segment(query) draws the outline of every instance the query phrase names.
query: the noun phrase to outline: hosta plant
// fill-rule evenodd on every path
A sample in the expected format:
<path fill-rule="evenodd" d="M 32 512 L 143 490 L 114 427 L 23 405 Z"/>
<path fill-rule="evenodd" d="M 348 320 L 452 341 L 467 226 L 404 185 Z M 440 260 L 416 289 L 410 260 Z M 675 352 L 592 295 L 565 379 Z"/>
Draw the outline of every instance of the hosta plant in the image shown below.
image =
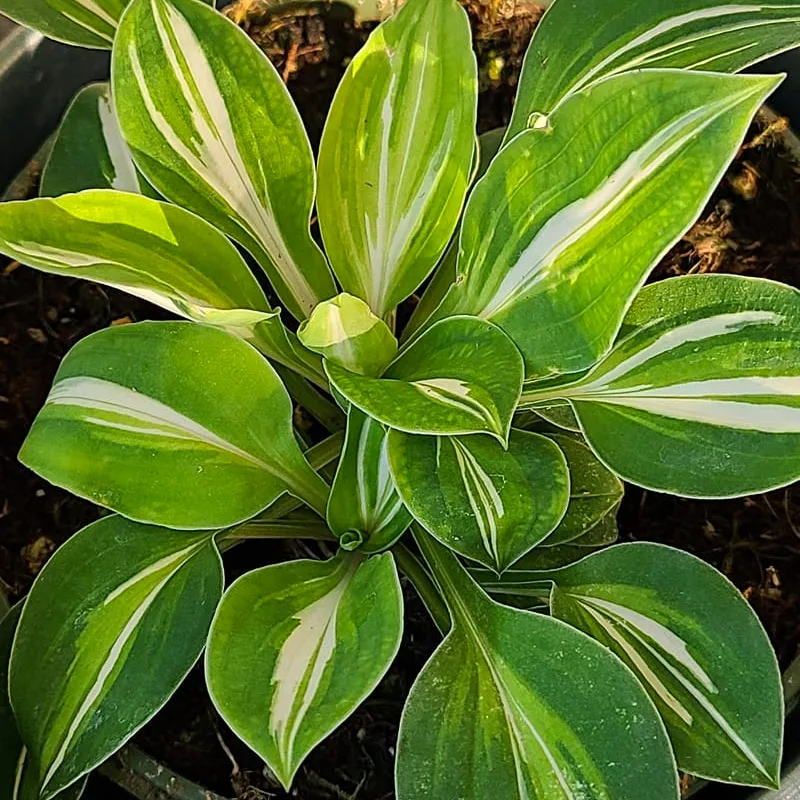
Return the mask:
<path fill-rule="evenodd" d="M 375 31 L 349 66 L 332 105 L 316 164 L 299 116 L 276 70 L 235 23 L 196 0 L 0 0 L 8 14 L 70 43 L 112 48 L 112 83 L 86 88 L 69 109 L 44 174 L 41 198 L 0 205 L 0 252 L 46 272 L 90 279 L 137 295 L 184 319 L 117 326 L 86 337 L 67 354 L 19 456 L 39 475 L 112 512 L 74 535 L 50 560 L 25 600 L 0 625 L 0 657 L 10 692 L 2 694 L 3 729 L 0 795 L 20 800 L 77 797 L 86 774 L 124 744 L 162 707 L 203 653 L 209 693 L 223 719 L 288 789 L 309 752 L 352 713 L 387 672 L 400 644 L 404 621 L 400 574 L 416 588 L 445 637 L 411 689 L 400 728 L 395 779 L 399 800 L 665 800 L 678 797 L 678 771 L 726 782 L 772 787 L 778 780 L 784 707 L 775 657 L 754 612 L 725 578 L 687 553 L 647 543 L 613 545 L 623 482 L 690 497 L 729 498 L 783 486 L 800 477 L 800 298 L 794 289 L 765 280 L 719 275 L 678 278 L 642 287 L 653 267 L 696 219 L 779 77 L 734 73 L 800 40 L 800 8 L 794 3 L 719 5 L 709 0 L 556 0 L 532 38 L 510 127 L 476 144 L 477 72 L 466 15 L 455 0 L 409 0 Z M 261 566 L 225 585 L 224 553 L 250 537 L 311 539 L 310 558 Z M 297 404 L 317 418 L 317 428 L 293 428 Z"/>

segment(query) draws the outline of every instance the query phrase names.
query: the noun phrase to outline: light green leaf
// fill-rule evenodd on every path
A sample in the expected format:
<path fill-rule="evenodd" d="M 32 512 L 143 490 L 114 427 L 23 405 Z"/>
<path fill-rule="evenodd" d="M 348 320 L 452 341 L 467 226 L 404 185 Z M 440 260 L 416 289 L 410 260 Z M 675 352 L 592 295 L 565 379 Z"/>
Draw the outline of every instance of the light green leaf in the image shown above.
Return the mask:
<path fill-rule="evenodd" d="M 327 508 L 327 520 L 330 528 L 342 541 L 344 536 L 365 552 L 377 552 L 388 548 L 402 535 L 411 523 L 411 516 L 397 494 L 390 470 L 387 448 L 387 431 L 381 423 L 366 415 L 352 404 L 349 409 L 345 443 L 332 486 Z"/>
<path fill-rule="evenodd" d="M 120 747 L 163 706 L 200 655 L 221 593 L 223 580 L 221 560 L 210 533 L 182 533 L 109 516 L 79 531 L 55 553 L 35 582 L 23 610 L 13 648 L 10 669 L 10 695 L 22 737 L 37 768 L 42 800 L 46 800 L 87 773 Z"/>
<path fill-rule="evenodd" d="M 576 432 L 580 432 L 580 426 L 574 411 L 568 401 L 555 401 L 555 402 L 542 406 L 531 407 L 531 410 L 537 415 L 550 424 L 568 431 Z"/>
<path fill-rule="evenodd" d="M 113 189 L 140 194 L 155 194 L 135 167 L 130 151 L 121 134 L 112 101 L 108 83 L 95 83 L 84 87 L 74 98 L 61 123 L 41 178 L 40 193 L 41 197 L 52 197 L 88 189 Z"/>
<path fill-rule="evenodd" d="M 287 791 L 300 764 L 314 746 L 344 721 L 378 684 L 398 651 L 403 629 L 402 593 L 391 553 L 364 559 L 360 555 L 342 553 L 327 562 L 304 560 L 269 566 L 249 573 L 238 579 L 227 591 L 214 620 L 206 654 L 206 675 L 212 700 L 229 727 L 266 761 Z"/>
<path fill-rule="evenodd" d="M 515 800 L 678 800 L 677 774 L 664 725 L 641 685 L 624 665 L 605 648 L 555 619 L 498 605 L 487 598 L 446 549 L 426 537 L 419 542 L 446 597 L 454 621 L 451 631 L 421 672 L 412 689 L 401 722 L 398 747 L 397 800 L 485 800 L 492 797 Z"/>
<path fill-rule="evenodd" d="M 800 292 L 783 284 L 731 275 L 679 277 L 644 288 L 627 316 L 622 337 L 608 356 L 582 380 L 565 388 L 552 390 L 573 404 L 588 442 L 605 464 L 628 481 L 656 490 L 694 497 L 727 497 L 751 494 L 786 485 L 800 476 Z"/>
<path fill-rule="evenodd" d="M 542 542 L 543 546 L 556 546 L 575 541 L 587 535 L 599 523 L 618 507 L 624 492 L 623 483 L 600 462 L 591 450 L 581 440 L 573 436 L 548 434 L 549 438 L 553 440 L 563 452 L 568 466 L 570 481 L 570 493 L 569 504 L 566 513 L 556 529 Z"/>
<path fill-rule="evenodd" d="M 72 195 L 0 204 L 0 251 L 26 264 L 50 273 L 88 279 L 123 290 L 181 316 L 225 329 L 249 341 L 265 354 L 319 384 L 325 381 L 320 359 L 299 346 L 295 336 L 285 328 L 235 246 L 223 234 L 197 216 L 177 206 L 138 195 L 109 190 L 91 190 Z"/>
<path fill-rule="evenodd" d="M 263 292 L 241 256 L 225 236 L 195 215 L 171 204 L 124 192 L 105 190 L 91 190 L 53 199 L 45 198 L 0 204 L 0 251 L 24 263 L 50 273 L 88 279 L 129 292 L 174 313 L 196 321 L 208 321 L 215 310 L 249 310 L 253 319 L 232 317 L 232 322 L 253 325 L 274 315 Z"/>
<path fill-rule="evenodd" d="M 367 301 L 376 315 L 383 317 L 419 287 L 441 257 L 456 226 L 470 180 L 474 152 L 477 99 L 477 70 L 466 13 L 455 0 L 408 0 L 394 16 L 378 27 L 350 64 L 336 94 L 322 137 L 319 160 L 320 186 L 318 205 L 321 232 L 335 272 L 346 291 Z"/>
<path fill-rule="evenodd" d="M 304 346 L 342 367 L 358 374 L 374 376 L 380 375 L 397 354 L 398 346 L 397 341 L 386 323 L 372 313 L 367 304 L 362 299 L 343 293 L 318 305 L 307 320 L 298 328 L 298 337 Z"/>
<path fill-rule="evenodd" d="M 553 575 L 552 614 L 586 632 L 614 651 L 637 675 L 647 689 L 665 721 L 681 770 L 708 778 L 751 785 L 777 787 L 783 738 L 783 698 L 780 673 L 769 639 L 754 612 L 735 587 L 709 565 L 684 552 L 656 544 L 636 543 L 611 547 Z"/>
<path fill-rule="evenodd" d="M 164 197 L 199 214 L 247 248 L 266 271 L 279 298 L 293 315 L 303 320 L 316 303 L 337 293 L 323 254 L 311 238 L 309 222 L 315 189 L 315 175 L 311 148 L 297 112 L 280 77 L 261 50 L 233 22 L 195 0 L 134 0 L 120 25 L 113 52 L 112 82 L 120 126 L 141 171 Z"/>
<path fill-rule="evenodd" d="M 513 343 L 496 325 L 474 318 L 461 316 L 440 321 L 402 350 L 380 379 L 360 376 L 326 361 L 325 368 L 333 386 L 349 401 L 389 427 L 412 433 L 445 434 L 489 433 L 504 442 L 507 438 L 522 382 L 522 358 Z"/>
<path fill-rule="evenodd" d="M 117 22 L 129 0 L 0 0 L 0 13 L 23 25 L 34 29 L 55 40 L 88 48 L 103 49 L 111 49 Z M 212 5 L 214 0 L 202 0 Z"/>
<path fill-rule="evenodd" d="M 38 415 L 19 455 L 22 462 L 51 482 L 136 520 L 180 528 L 223 528 L 252 517 L 288 490 L 323 515 L 329 488 L 302 456 L 292 431 L 292 403 L 274 370 L 252 347 L 222 331 L 196 324 L 180 323 L 141 323 L 102 330 L 79 342 L 62 362 L 43 410 Z"/>
<path fill-rule="evenodd" d="M 753 114 L 781 79 L 773 77 L 720 75 L 652 69 L 609 78 L 568 99 L 551 115 L 549 131 L 531 130 L 519 135 L 501 151 L 469 198 L 461 235 L 458 268 L 460 278 L 437 311 L 437 318 L 455 313 L 475 314 L 500 326 L 524 353 L 528 379 L 580 371 L 593 365 L 610 347 L 634 295 L 658 260 L 695 220 L 735 154 Z"/>
<path fill-rule="evenodd" d="M 772 0 L 768 3 L 740 2 L 728 3 L 717 0 L 649 0 L 642 2 L 607 0 L 601 4 L 591 0 L 560 1 L 553 4 L 539 24 L 526 55 L 512 118 L 507 136 L 508 141 L 529 125 L 532 113 L 548 114 L 568 95 L 581 90 L 604 77 L 639 68 L 670 67 L 705 71 L 734 72 L 767 57 L 800 44 L 800 6 L 793 0 Z"/>
<path fill-rule="evenodd" d="M 567 461 L 558 445 L 542 435 L 512 429 L 506 450 L 495 439 L 482 435 L 455 437 L 416 436 L 393 431 L 389 435 L 389 457 L 396 486 L 405 504 L 417 520 L 440 541 L 460 554 L 501 572 L 543 540 L 555 529 L 567 509 L 570 487 Z"/>

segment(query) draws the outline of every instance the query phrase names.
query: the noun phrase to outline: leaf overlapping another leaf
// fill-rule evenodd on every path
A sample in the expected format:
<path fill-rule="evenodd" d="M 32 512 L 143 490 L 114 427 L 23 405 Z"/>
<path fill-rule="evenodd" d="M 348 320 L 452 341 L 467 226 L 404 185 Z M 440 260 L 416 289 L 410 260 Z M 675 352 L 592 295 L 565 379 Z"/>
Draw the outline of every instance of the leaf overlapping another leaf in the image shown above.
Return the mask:
<path fill-rule="evenodd" d="M 264 269 L 281 301 L 298 319 L 304 319 L 317 303 L 337 293 L 325 257 L 311 237 L 309 222 L 315 191 L 315 173 L 310 145 L 298 113 L 277 71 L 249 37 L 226 17 L 194 0 L 134 0 L 120 25 L 113 52 L 112 81 L 120 125 L 137 164 L 152 185 L 166 198 L 195 212 L 246 247 Z"/>
<path fill-rule="evenodd" d="M 520 134 L 502 150 L 470 196 L 461 232 L 457 281 L 436 312 L 436 319 L 456 313 L 474 314 L 496 323 L 513 339 L 525 357 L 527 379 L 578 372 L 591 366 L 609 349 L 633 297 L 659 259 L 693 222 L 740 145 L 753 114 L 781 78 L 649 70 L 607 78 L 565 101 L 550 117 L 550 131 L 532 130 Z"/>

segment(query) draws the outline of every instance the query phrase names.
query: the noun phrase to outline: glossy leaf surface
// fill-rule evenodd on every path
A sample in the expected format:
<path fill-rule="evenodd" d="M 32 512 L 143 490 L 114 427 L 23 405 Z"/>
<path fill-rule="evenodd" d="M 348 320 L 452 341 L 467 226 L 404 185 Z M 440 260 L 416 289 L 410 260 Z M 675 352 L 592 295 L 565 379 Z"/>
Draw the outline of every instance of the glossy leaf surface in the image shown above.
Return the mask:
<path fill-rule="evenodd" d="M 800 6 L 793 0 L 775 0 L 768 3 L 741 2 L 729 3 L 716 0 L 651 0 L 634 4 L 625 0 L 609 0 L 601 4 L 588 0 L 559 1 L 546 14 L 537 28 L 526 56 L 507 141 L 528 126 L 531 113 L 549 113 L 569 94 L 579 91 L 604 77 L 639 68 L 675 68 L 722 72 L 735 72 L 766 57 L 800 44 Z"/>
<path fill-rule="evenodd" d="M 114 47 L 112 71 L 113 87 L 121 129 L 142 172 L 164 197 L 200 215 L 249 249 L 266 272 L 283 304 L 298 318 L 305 318 L 316 303 L 337 293 L 324 257 L 310 236 L 309 219 L 316 188 L 311 148 L 297 112 L 278 73 L 250 38 L 226 17 L 194 0 L 134 0 L 122 23 Z"/>
<path fill-rule="evenodd" d="M 610 471 L 578 437 L 557 434 L 549 436 L 559 447 L 566 458 L 570 480 L 570 492 L 569 503 L 566 513 L 556 529 L 542 542 L 542 546 L 555 546 L 568 543 L 579 539 L 587 534 L 616 508 L 622 499 L 624 488 L 621 481 Z"/>
<path fill-rule="evenodd" d="M 506 440 L 521 387 L 523 367 L 521 357 L 513 342 L 492 324 L 471 317 L 457 317 L 438 322 L 402 351 L 380 379 L 360 376 L 328 362 L 326 371 L 335 389 L 355 405 L 387 426 L 412 433 L 441 434 L 489 433 L 502 441 Z"/>
<path fill-rule="evenodd" d="M 224 235 L 196 216 L 174 205 L 120 191 L 92 190 L 68 196 L 2 203 L 0 207 L 0 250 L 23 263 L 54 274 L 84 278 L 126 291 L 174 313 L 196 321 L 209 321 L 223 326 L 229 321 L 243 327 L 251 327 L 274 315 L 262 290 L 237 250 Z"/>
<path fill-rule="evenodd" d="M 352 61 L 338 89 L 323 134 L 319 156 L 320 190 L 318 204 L 321 230 L 333 268 L 346 291 L 367 301 L 380 318 L 416 290 L 439 260 L 455 228 L 468 187 L 474 151 L 477 99 L 477 71 L 467 16 L 456 0 L 408 0 L 393 17 L 379 26 Z"/>
<path fill-rule="evenodd" d="M 147 194 L 153 192 L 136 168 L 132 156 L 119 128 L 111 97 L 110 86 L 106 83 L 96 83 L 85 87 L 76 95 L 62 120 L 41 178 L 40 196 L 52 197 L 88 189 L 108 189 Z"/>
<path fill-rule="evenodd" d="M 210 533 L 182 533 L 109 516 L 78 532 L 54 554 L 36 581 L 23 610 L 13 648 L 10 670 L 10 695 L 22 737 L 38 770 L 38 782 L 44 799 L 52 796 L 109 757 L 162 707 L 200 655 L 222 590 L 222 564 Z"/>
<path fill-rule="evenodd" d="M 566 460 L 558 445 L 542 435 L 512 429 L 507 450 L 494 439 L 483 435 L 452 437 L 416 436 L 393 431 L 389 435 L 389 455 L 394 479 L 401 497 L 416 519 L 439 540 L 460 554 L 501 572 L 549 535 L 556 527 L 567 509 L 570 483 Z"/>
<path fill-rule="evenodd" d="M 87 337 L 72 349 L 62 363 L 44 407 L 38 415 L 20 453 L 21 461 L 51 482 L 134 519 L 179 528 L 211 528 L 228 526 L 252 517 L 288 490 L 323 514 L 329 489 L 301 454 L 292 431 L 292 403 L 274 370 L 253 348 L 226 333 L 209 327 L 179 323 L 142 323 L 107 329 Z"/>
<path fill-rule="evenodd" d="M 654 706 L 637 680 L 610 651 L 556 619 L 498 605 L 487 598 L 449 552 L 429 538 L 420 543 L 450 606 L 453 622 L 451 631 L 423 669 L 413 686 L 402 718 L 398 744 L 397 793 L 399 800 L 417 800 L 426 796 L 438 800 L 483 800 L 494 797 L 510 800 L 665 800 L 678 798 L 677 776 L 666 732 Z"/>
<path fill-rule="evenodd" d="M 712 274 L 669 280 L 644 288 L 628 315 L 619 343 L 587 377 L 559 393 L 572 401 L 589 443 L 604 462 L 625 479 L 650 488 L 688 496 L 721 497 L 751 494 L 790 483 L 800 477 L 800 295 L 794 288 L 764 280 Z"/>
<path fill-rule="evenodd" d="M 610 347 L 634 295 L 658 260 L 695 220 L 737 150 L 753 114 L 781 78 L 652 70 L 613 77 L 569 98 L 550 118 L 550 131 L 525 131 L 502 150 L 470 196 L 461 233 L 458 272 L 462 279 L 447 295 L 436 317 L 457 313 L 475 314 L 499 324 L 525 355 L 527 378 L 580 371 L 593 365 Z"/>
<path fill-rule="evenodd" d="M 783 735 L 783 701 L 780 673 L 770 642 L 755 613 L 735 587 L 713 568 L 685 552 L 646 542 L 611 547 L 553 575 L 552 612 L 610 647 L 637 675 L 648 690 L 667 725 L 680 769 L 708 778 L 751 785 L 777 786 Z"/>
<path fill-rule="evenodd" d="M 270 566 L 245 574 L 228 589 L 212 626 L 206 658 L 206 676 L 214 704 L 233 731 L 267 762 L 287 790 L 301 762 L 314 746 L 344 721 L 376 686 L 392 662 L 401 642 L 403 623 L 402 595 L 392 555 L 384 554 L 364 560 L 360 555 L 342 553 L 327 562 L 304 560 Z"/>
<path fill-rule="evenodd" d="M 375 552 L 388 548 L 401 536 L 411 523 L 411 517 L 397 493 L 390 470 L 386 428 L 351 404 L 348 413 L 348 422 L 345 443 L 332 486 L 327 508 L 327 520 L 330 528 L 340 539 L 348 534 L 361 539 L 360 549 L 365 552 Z"/>

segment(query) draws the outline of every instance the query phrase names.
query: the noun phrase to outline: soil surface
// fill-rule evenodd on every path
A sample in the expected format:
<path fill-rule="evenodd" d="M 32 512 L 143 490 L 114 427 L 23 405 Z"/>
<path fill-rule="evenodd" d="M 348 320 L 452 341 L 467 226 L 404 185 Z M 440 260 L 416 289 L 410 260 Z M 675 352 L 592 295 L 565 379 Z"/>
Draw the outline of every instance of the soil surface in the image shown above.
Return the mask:
<path fill-rule="evenodd" d="M 41 275 L 17 264 L 0 261 L 0 584 L 14 599 L 22 596 L 57 545 L 99 515 L 95 507 L 45 483 L 16 462 L 16 454 L 35 415 L 43 403 L 60 359 L 79 338 L 108 325 L 165 317 L 158 309 L 121 293 L 76 280 Z M 176 770 L 226 796 L 257 800 L 261 798 L 315 800 L 388 800 L 393 797 L 393 763 L 398 723 L 404 700 L 414 678 L 440 639 L 412 588 L 405 586 L 406 630 L 400 656 L 380 686 L 348 721 L 313 752 L 298 774 L 291 796 L 281 791 L 258 758 L 237 740 L 212 709 L 197 669 L 158 717 L 137 736 L 137 742 Z M 800 488 L 794 486 L 765 495 L 723 502 L 691 501 L 630 488 L 619 516 L 622 539 L 661 541 L 692 552 L 722 570 L 748 598 L 766 626 L 784 667 L 795 656 L 800 640 Z M 727 271 L 771 278 L 800 287 L 800 177 L 777 139 L 781 121 L 771 127 L 757 126 L 698 223 L 661 263 L 653 279 L 699 271 Z M 261 0 L 242 0 L 228 10 L 272 59 L 296 101 L 316 147 L 330 101 L 347 63 L 364 42 L 372 25 L 356 26 L 348 9 L 321 7 L 307 14 L 282 19 L 262 16 Z M 468 0 L 481 74 L 479 129 L 485 131 L 507 123 L 522 58 L 540 10 L 522 0 L 486 0 L 486 5 Z M 251 567 L 298 556 L 298 543 L 253 542 L 234 550 L 226 560 L 229 580 Z M 33 195 L 36 175 L 23 193 Z"/>

